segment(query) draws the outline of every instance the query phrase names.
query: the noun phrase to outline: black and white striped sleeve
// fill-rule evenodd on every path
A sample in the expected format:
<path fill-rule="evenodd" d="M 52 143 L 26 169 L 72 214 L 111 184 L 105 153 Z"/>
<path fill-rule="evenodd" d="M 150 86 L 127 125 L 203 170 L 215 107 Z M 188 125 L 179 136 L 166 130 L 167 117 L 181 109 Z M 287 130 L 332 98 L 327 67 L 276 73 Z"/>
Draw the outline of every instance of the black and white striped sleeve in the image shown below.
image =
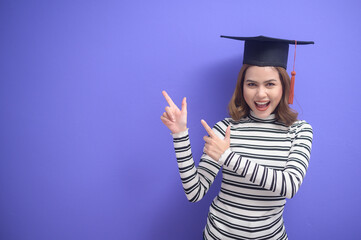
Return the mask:
<path fill-rule="evenodd" d="M 223 154 L 218 162 L 219 164 L 223 165 L 223 168 L 234 172 L 245 178 L 249 181 L 265 189 L 270 190 L 286 198 L 291 198 L 295 195 L 303 181 L 308 167 L 312 143 L 313 135 L 312 127 L 308 123 L 304 122 L 297 124 L 295 136 L 290 150 L 285 168 L 282 170 L 277 170 L 256 163 L 250 159 L 243 157 L 229 149 Z"/>
<path fill-rule="evenodd" d="M 196 202 L 202 199 L 209 189 L 219 171 L 221 167 L 216 161 L 212 160 L 209 156 L 204 153 L 203 154 L 199 163 L 198 167 L 196 167 L 193 159 L 188 131 L 187 129 L 186 131 L 176 134 L 172 134 L 177 161 L 181 179 L 184 190 L 188 200 L 192 202 Z M 227 123 L 222 121 L 217 123 L 213 129 L 216 134 L 224 137 L 224 127 L 218 126 Z"/>

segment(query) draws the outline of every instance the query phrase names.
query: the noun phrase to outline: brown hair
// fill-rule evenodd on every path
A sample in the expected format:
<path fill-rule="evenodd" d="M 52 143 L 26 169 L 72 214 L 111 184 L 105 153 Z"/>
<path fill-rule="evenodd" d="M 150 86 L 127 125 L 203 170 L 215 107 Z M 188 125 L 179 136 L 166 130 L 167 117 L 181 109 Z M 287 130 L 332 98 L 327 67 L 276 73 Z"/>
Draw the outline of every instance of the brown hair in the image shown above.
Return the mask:
<path fill-rule="evenodd" d="M 276 119 L 281 122 L 288 126 L 292 125 L 297 119 L 298 114 L 296 111 L 289 107 L 288 103 L 288 99 L 290 90 L 290 78 L 288 74 L 284 68 L 280 67 L 273 67 L 278 71 L 279 75 L 282 85 L 282 97 L 278 106 L 276 107 L 275 112 Z M 237 84 L 230 102 L 228 108 L 229 113 L 233 120 L 239 120 L 244 117 L 248 116 L 250 109 L 245 100 L 243 94 L 243 86 L 244 82 L 245 74 L 248 68 L 253 65 L 244 64 L 241 69 L 238 76 Z"/>

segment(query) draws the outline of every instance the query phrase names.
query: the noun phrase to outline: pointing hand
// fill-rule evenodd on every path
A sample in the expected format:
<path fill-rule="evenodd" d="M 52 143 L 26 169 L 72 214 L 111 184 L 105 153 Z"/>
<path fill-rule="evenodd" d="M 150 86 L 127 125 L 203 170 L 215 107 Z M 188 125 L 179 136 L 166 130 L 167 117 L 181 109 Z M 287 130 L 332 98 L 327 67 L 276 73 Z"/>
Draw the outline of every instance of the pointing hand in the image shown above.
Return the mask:
<path fill-rule="evenodd" d="M 208 125 L 204 120 L 200 120 L 205 129 L 209 135 L 210 136 L 204 136 L 205 143 L 204 152 L 213 159 L 213 160 L 218 161 L 223 153 L 230 147 L 230 126 L 227 127 L 224 139 L 219 138 Z"/>
<path fill-rule="evenodd" d="M 165 111 L 161 117 L 162 122 L 170 129 L 173 134 L 181 132 L 186 130 L 187 128 L 187 107 L 186 98 L 183 98 L 181 110 L 177 107 L 169 96 L 166 92 L 167 91 L 162 91 L 162 93 L 166 100 L 169 105 L 169 106 L 165 107 Z"/>

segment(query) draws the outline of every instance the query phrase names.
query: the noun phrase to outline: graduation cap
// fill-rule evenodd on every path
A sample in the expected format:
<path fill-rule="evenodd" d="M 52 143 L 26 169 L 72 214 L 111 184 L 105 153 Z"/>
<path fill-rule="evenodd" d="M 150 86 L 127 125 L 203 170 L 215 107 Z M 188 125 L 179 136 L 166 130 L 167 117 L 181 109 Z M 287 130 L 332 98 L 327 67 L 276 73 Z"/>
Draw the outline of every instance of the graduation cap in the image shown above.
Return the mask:
<path fill-rule="evenodd" d="M 261 66 L 265 66 L 282 67 L 287 70 L 287 64 L 289 48 L 289 44 L 295 45 L 295 49 L 294 60 L 295 62 L 296 51 L 296 46 L 299 45 L 314 44 L 314 41 L 304 41 L 290 40 L 275 38 L 268 37 L 264 36 L 248 37 L 241 37 L 225 36 L 221 35 L 221 37 L 226 38 L 245 41 L 244 48 L 244 54 L 243 63 L 252 65 Z M 290 105 L 293 103 L 295 74 L 294 67 L 295 63 L 294 62 L 291 80 L 289 100 Z"/>

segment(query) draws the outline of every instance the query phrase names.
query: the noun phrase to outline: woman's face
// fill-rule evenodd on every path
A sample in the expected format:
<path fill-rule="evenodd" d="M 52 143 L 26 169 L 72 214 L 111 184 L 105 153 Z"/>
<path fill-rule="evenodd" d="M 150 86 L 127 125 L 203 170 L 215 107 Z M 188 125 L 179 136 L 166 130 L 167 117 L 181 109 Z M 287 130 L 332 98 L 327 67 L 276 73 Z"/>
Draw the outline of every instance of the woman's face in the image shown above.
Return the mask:
<path fill-rule="evenodd" d="M 257 117 L 261 118 L 265 118 L 272 114 L 278 105 L 282 97 L 282 84 L 278 72 L 275 68 L 271 67 L 265 67 L 251 66 L 246 70 L 243 88 L 243 95 L 247 104 Z"/>

